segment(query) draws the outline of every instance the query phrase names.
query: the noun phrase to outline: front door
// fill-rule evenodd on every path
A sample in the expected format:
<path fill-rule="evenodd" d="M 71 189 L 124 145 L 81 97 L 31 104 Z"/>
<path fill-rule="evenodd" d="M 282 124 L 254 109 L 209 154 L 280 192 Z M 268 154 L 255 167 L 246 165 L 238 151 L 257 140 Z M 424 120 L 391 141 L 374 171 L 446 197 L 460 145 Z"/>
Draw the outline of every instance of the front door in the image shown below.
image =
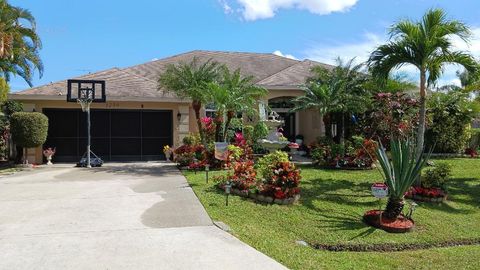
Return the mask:
<path fill-rule="evenodd" d="M 283 129 L 283 135 L 290 141 L 295 141 L 296 132 L 295 128 L 296 124 L 295 113 L 293 112 L 278 112 L 279 115 L 284 122 Z"/>

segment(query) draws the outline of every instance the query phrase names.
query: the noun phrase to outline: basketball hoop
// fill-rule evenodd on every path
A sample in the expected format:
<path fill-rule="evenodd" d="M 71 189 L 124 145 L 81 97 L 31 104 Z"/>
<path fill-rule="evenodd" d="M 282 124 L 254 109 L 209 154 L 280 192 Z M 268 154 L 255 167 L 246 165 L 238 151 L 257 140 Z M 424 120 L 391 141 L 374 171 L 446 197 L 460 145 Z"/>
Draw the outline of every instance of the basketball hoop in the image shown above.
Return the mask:
<path fill-rule="evenodd" d="M 91 126 L 90 115 L 90 108 L 92 102 L 99 102 L 101 103 L 106 101 L 105 88 L 105 81 L 93 80 L 67 80 L 67 102 L 76 102 L 80 105 L 83 112 L 86 112 L 87 120 L 87 148 L 85 153 L 82 157 L 80 161 L 76 166 L 88 167 L 88 168 L 92 167 L 91 156 L 92 154 L 94 158 L 94 162 L 93 166 L 101 166 L 103 163 L 103 161 L 91 151 L 91 141 L 90 130 Z"/>

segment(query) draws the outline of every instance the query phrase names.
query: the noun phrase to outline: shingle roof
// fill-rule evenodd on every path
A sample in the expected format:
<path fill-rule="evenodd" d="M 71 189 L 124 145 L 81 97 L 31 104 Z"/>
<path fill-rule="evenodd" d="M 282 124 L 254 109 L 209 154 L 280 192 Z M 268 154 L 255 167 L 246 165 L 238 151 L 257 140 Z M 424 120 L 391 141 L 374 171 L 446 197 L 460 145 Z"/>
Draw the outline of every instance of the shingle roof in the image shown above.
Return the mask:
<path fill-rule="evenodd" d="M 286 87 L 297 87 L 302 84 L 310 74 L 310 69 L 315 65 L 326 65 L 309 60 L 301 61 L 291 59 L 267 53 L 226 52 L 216 51 L 201 51 L 197 50 L 150 62 L 125 68 L 114 68 L 81 76 L 74 79 L 93 79 L 106 81 L 106 89 L 107 99 L 122 99 L 127 100 L 130 98 L 149 98 L 156 101 L 165 100 L 179 100 L 171 93 L 157 90 L 157 85 L 156 80 L 159 74 L 166 69 L 167 65 L 183 62 L 189 62 L 195 57 L 201 61 L 205 61 L 211 59 L 226 65 L 232 70 L 240 68 L 243 74 L 253 76 L 256 83 L 267 88 L 271 87 L 273 88 L 281 86 Z M 32 88 L 14 93 L 14 96 L 26 97 L 27 95 L 46 96 L 61 96 L 66 95 L 66 80 L 57 82 Z"/>
<path fill-rule="evenodd" d="M 319 65 L 328 68 L 333 68 L 333 66 L 312 61 L 307 59 L 301 62 L 295 64 L 256 83 L 259 85 L 267 87 L 273 87 L 277 86 L 286 87 L 297 87 L 305 83 L 306 79 L 311 75 L 311 69 L 315 66 Z"/>

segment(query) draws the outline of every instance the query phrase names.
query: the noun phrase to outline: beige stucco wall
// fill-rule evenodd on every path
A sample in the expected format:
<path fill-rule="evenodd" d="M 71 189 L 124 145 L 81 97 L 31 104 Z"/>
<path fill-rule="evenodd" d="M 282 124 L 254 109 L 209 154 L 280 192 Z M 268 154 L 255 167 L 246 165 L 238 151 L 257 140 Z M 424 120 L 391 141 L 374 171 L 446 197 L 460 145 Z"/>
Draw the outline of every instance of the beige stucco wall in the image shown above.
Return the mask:
<path fill-rule="evenodd" d="M 310 143 L 315 141 L 317 137 L 321 136 L 325 134 L 325 130 L 321 115 L 317 111 L 313 110 L 307 110 L 303 111 L 297 112 L 297 134 L 304 135 L 305 139 L 305 143 Z M 292 98 L 303 95 L 305 91 L 299 90 L 270 90 L 266 100 L 281 97 L 292 97 Z"/>
<path fill-rule="evenodd" d="M 175 146 L 179 145 L 183 138 L 185 136 L 190 132 L 195 121 L 192 122 L 192 115 L 194 115 L 190 105 L 187 103 L 157 102 L 118 101 L 108 101 L 105 103 L 93 103 L 91 108 L 96 109 L 132 109 L 155 110 L 171 110 L 173 118 L 173 141 Z M 24 111 L 34 111 L 41 112 L 46 108 L 77 108 L 81 107 L 75 103 L 69 103 L 65 101 L 55 100 L 24 100 L 16 99 L 24 104 Z M 42 146 L 35 149 L 29 149 L 28 154 L 28 160 L 32 163 L 42 163 L 43 158 L 42 155 Z M 180 121 L 178 120 L 177 115 L 180 111 L 181 117 Z"/>

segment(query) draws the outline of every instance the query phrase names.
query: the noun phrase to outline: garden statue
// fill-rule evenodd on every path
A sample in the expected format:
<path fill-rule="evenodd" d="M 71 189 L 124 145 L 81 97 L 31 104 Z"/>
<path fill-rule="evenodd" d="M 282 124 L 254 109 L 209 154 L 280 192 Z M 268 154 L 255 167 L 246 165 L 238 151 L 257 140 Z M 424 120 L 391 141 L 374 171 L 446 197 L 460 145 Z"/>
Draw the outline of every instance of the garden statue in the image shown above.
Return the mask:
<path fill-rule="evenodd" d="M 278 129 L 284 122 L 283 120 L 279 120 L 279 115 L 273 111 L 269 114 L 268 119 L 261 121 L 268 127 L 269 133 L 266 138 L 258 140 L 258 143 L 264 148 L 270 152 L 281 149 L 288 145 L 289 143 L 288 141 Z"/>
<path fill-rule="evenodd" d="M 51 165 L 54 164 L 50 161 L 52 161 L 52 157 L 55 155 L 56 149 L 57 148 L 53 148 L 53 150 L 51 147 L 47 148 L 43 150 L 43 154 L 47 160 L 47 165 Z"/>

